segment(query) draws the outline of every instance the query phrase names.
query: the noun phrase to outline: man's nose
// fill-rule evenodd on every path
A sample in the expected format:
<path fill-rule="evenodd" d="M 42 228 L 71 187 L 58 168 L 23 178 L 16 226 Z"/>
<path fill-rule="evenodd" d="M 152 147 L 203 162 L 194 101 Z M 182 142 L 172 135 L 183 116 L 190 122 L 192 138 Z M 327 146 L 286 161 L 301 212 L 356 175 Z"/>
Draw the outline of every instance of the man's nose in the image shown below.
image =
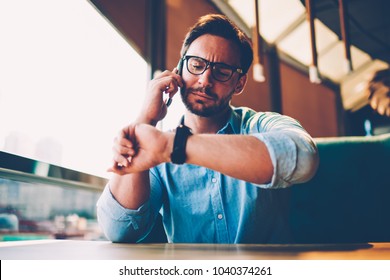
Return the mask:
<path fill-rule="evenodd" d="M 198 82 L 203 86 L 211 86 L 213 82 L 212 71 L 211 67 L 210 66 L 206 68 L 204 72 L 200 75 L 199 76 Z"/>

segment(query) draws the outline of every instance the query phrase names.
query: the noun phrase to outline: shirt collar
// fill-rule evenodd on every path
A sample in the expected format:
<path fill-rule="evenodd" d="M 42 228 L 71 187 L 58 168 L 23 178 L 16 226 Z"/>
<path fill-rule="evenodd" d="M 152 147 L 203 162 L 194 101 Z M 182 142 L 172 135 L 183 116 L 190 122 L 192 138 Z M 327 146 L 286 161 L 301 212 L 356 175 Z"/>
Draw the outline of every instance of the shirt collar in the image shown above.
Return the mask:
<path fill-rule="evenodd" d="M 234 107 L 231 107 L 231 114 L 225 126 L 216 133 L 221 134 L 239 134 L 240 132 L 241 118 L 240 114 L 237 113 Z"/>
<path fill-rule="evenodd" d="M 216 133 L 219 134 L 239 134 L 241 130 L 240 128 L 242 120 L 242 118 L 240 114 L 235 109 L 235 107 L 231 106 L 231 113 L 229 118 L 227 122 L 224 127 L 223 127 Z M 184 125 L 184 115 L 183 115 L 180 120 L 179 126 L 180 124 Z"/>

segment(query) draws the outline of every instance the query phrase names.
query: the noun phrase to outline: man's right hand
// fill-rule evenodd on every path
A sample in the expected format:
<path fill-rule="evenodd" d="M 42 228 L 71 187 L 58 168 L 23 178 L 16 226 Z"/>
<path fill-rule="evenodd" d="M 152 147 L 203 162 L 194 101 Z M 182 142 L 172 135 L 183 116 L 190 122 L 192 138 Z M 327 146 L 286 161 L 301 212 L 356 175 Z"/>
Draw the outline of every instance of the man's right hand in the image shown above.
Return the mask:
<path fill-rule="evenodd" d="M 163 162 L 170 161 L 170 152 L 172 149 L 174 134 L 172 133 L 165 133 L 150 125 L 142 124 L 132 124 L 122 129 L 117 137 L 115 138 L 113 148 L 113 165 L 108 170 L 109 172 L 113 172 L 119 175 L 142 172 L 147 170 Z"/>
<path fill-rule="evenodd" d="M 137 123 L 144 123 L 149 124 L 155 126 L 157 122 L 161 120 L 166 116 L 167 112 L 167 106 L 163 100 L 163 93 L 169 94 L 170 99 L 177 93 L 179 87 L 183 87 L 183 81 L 180 75 L 177 74 L 177 69 L 175 68 L 172 72 L 167 70 L 159 74 L 157 74 L 155 78 L 149 82 L 147 92 L 142 109 L 140 115 L 137 119 Z"/>
<path fill-rule="evenodd" d="M 165 160 L 169 160 L 169 155 L 165 152 L 172 148 L 174 135 L 171 133 L 163 133 L 154 127 L 157 123 L 165 117 L 167 113 L 167 106 L 163 100 L 163 93 L 168 93 L 171 99 L 177 92 L 179 87 L 183 87 L 183 82 L 180 75 L 176 74 L 178 70 L 174 69 L 172 72 L 166 71 L 156 76 L 149 84 L 142 110 L 135 123 L 129 125 L 120 131 L 119 135 L 115 138 L 113 148 L 113 159 L 111 167 L 106 171 L 113 172 L 109 183 L 111 193 L 122 206 L 129 209 L 138 209 L 143 203 L 149 199 L 150 191 L 149 174 L 148 169 Z M 161 137 L 170 135 L 172 137 Z"/>

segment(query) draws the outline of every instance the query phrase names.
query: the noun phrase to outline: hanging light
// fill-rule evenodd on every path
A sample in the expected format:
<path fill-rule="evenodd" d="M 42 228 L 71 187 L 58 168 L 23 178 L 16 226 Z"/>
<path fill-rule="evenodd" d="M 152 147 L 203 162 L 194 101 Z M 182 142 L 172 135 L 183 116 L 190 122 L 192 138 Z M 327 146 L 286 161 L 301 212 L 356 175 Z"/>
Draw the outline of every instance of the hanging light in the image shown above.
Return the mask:
<path fill-rule="evenodd" d="M 253 75 L 253 79 L 258 82 L 264 82 L 265 80 L 263 62 L 263 57 L 261 53 L 262 49 L 262 38 L 260 35 L 260 30 L 259 9 L 259 5 L 258 1 L 260 0 L 255 0 L 255 25 L 253 28 L 253 42 L 254 54 Z"/>
<path fill-rule="evenodd" d="M 343 43 L 344 41 L 345 57 L 344 63 L 345 71 L 348 73 L 352 72 L 353 69 L 352 64 L 350 45 L 349 39 L 349 35 L 348 20 L 349 16 L 347 11 L 346 0 L 339 0 L 339 6 L 340 26 L 341 32 Z"/>
<path fill-rule="evenodd" d="M 312 0 L 305 0 L 306 7 L 307 13 L 307 19 L 309 23 L 310 35 L 311 48 L 312 56 L 312 62 L 310 66 L 309 67 L 309 73 L 310 81 L 317 84 L 321 83 L 321 80 L 319 76 L 318 65 L 318 60 L 316 43 L 315 28 L 314 22 L 315 14 L 314 9 L 312 6 Z"/>

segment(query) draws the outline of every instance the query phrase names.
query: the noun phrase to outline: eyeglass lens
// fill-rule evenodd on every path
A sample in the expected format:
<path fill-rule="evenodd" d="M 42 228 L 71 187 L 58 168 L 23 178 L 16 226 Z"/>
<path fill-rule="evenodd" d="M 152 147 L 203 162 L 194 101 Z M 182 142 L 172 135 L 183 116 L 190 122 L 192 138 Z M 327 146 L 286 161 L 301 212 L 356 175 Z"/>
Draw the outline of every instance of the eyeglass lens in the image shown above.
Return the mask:
<path fill-rule="evenodd" d="M 208 67 L 210 65 L 212 73 L 213 78 L 217 79 L 216 80 L 224 82 L 230 79 L 233 73 L 233 69 L 230 68 L 222 63 L 215 63 L 209 62 L 201 58 L 197 57 L 188 57 L 187 60 L 187 68 L 190 73 L 195 75 L 199 75 L 204 73 L 204 72 Z"/>

